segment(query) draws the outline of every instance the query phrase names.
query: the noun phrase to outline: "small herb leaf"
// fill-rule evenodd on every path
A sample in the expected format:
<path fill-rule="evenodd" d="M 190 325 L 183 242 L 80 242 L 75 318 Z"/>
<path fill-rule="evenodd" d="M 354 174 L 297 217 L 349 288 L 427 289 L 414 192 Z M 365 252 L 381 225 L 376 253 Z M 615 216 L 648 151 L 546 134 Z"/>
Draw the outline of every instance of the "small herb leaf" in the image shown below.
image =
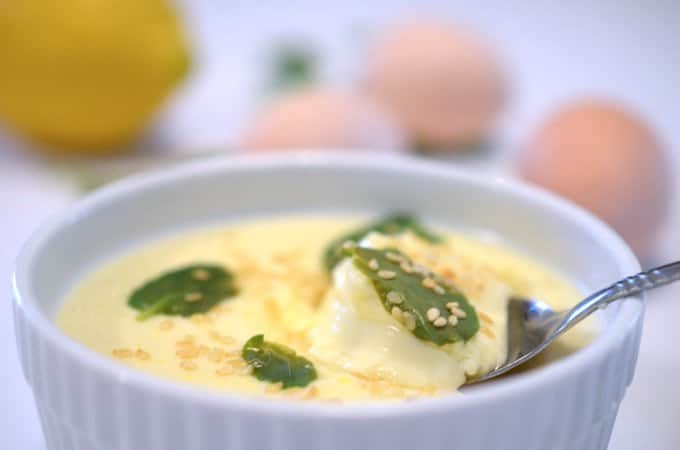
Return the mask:
<path fill-rule="evenodd" d="M 193 314 L 207 312 L 214 306 L 225 299 L 234 295 L 239 291 L 235 287 L 232 274 L 221 266 L 200 264 L 189 266 L 163 274 L 139 287 L 130 296 L 128 302 L 129 306 L 140 311 L 136 319 L 142 321 L 159 314 L 170 315 L 189 316 Z"/>
<path fill-rule="evenodd" d="M 467 341 L 479 331 L 479 322 L 475 309 L 461 292 L 451 283 L 421 266 L 414 265 L 408 257 L 394 249 L 379 250 L 361 247 L 357 247 L 347 251 L 351 256 L 356 267 L 370 279 L 386 311 L 402 323 L 419 339 L 431 342 L 439 346 L 459 341 Z M 427 317 L 430 310 L 435 315 Z M 433 318 L 442 319 L 437 323 Z"/>
<path fill-rule="evenodd" d="M 259 380 L 274 383 L 281 383 L 284 389 L 292 387 L 305 387 L 317 378 L 317 372 L 312 362 L 301 356 L 297 355 L 294 350 L 280 344 L 265 341 L 264 336 L 260 334 L 252 337 L 246 342 L 242 350 L 242 357 L 253 369 L 253 375 Z"/>
<path fill-rule="evenodd" d="M 390 235 L 399 233 L 408 230 L 430 242 L 441 242 L 441 237 L 423 227 L 416 218 L 408 214 L 402 213 L 394 213 L 360 227 L 332 241 L 325 250 L 324 257 L 324 264 L 329 273 L 333 269 L 338 262 L 343 259 L 346 255 L 343 251 L 343 244 L 349 241 L 357 243 L 371 232 L 377 232 Z"/>

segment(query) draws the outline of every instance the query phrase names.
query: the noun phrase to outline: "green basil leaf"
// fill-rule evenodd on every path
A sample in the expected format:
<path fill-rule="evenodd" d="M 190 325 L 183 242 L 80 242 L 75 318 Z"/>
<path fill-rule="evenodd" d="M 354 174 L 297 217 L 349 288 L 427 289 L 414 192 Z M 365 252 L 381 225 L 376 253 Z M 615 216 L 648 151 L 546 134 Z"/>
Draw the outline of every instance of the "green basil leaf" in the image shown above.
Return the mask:
<path fill-rule="evenodd" d="M 253 374 L 258 380 L 274 383 L 282 383 L 283 388 L 298 387 L 305 387 L 317 378 L 317 372 L 312 362 L 301 356 L 297 355 L 294 350 L 280 344 L 265 341 L 264 336 L 260 334 L 252 337 L 246 342 L 242 350 L 242 357 L 253 369 Z"/>
<path fill-rule="evenodd" d="M 130 296 L 128 302 L 129 306 L 140 311 L 136 319 L 142 321 L 159 314 L 168 315 L 188 316 L 198 313 L 204 313 L 223 300 L 236 294 L 239 290 L 235 287 L 232 274 L 222 267 L 214 265 L 197 264 L 189 266 L 163 274 L 139 287 Z"/>
<path fill-rule="evenodd" d="M 332 241 L 327 247 L 324 254 L 324 264 L 329 273 L 334 268 L 336 264 L 346 256 L 343 252 L 343 245 L 347 242 L 353 242 L 357 243 L 371 232 L 377 232 L 388 235 L 395 234 L 408 230 L 430 242 L 441 242 L 441 237 L 423 227 L 416 218 L 408 214 L 402 213 L 394 213 L 360 227 Z"/>
<path fill-rule="evenodd" d="M 351 254 L 354 264 L 372 283 L 386 311 L 400 321 L 418 338 L 440 346 L 449 343 L 469 340 L 479 331 L 479 321 L 475 309 L 463 294 L 450 282 L 433 273 L 424 267 L 416 265 L 405 255 L 394 249 L 385 249 L 379 250 L 359 247 L 346 251 Z M 435 308 L 439 317 L 446 322 L 444 326 L 438 326 L 428 318 L 428 310 Z M 453 315 L 456 319 L 448 319 Z M 430 282 L 423 282 L 427 278 Z"/>

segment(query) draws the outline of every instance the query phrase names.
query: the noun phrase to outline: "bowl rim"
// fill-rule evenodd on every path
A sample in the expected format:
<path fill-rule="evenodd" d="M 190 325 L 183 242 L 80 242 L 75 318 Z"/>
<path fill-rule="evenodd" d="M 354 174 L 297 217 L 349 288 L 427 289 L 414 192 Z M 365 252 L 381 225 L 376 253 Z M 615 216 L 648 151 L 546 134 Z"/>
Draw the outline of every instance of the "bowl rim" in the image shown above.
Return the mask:
<path fill-rule="evenodd" d="M 633 274 L 641 269 L 632 251 L 611 228 L 580 207 L 543 189 L 497 173 L 469 173 L 462 168 L 410 156 L 321 153 L 317 150 L 282 154 L 207 157 L 168 168 L 151 170 L 116 181 L 85 196 L 44 222 L 23 245 L 16 260 L 12 281 L 13 301 L 25 319 L 60 351 L 77 361 L 81 366 L 107 376 L 112 383 L 121 383 L 156 395 L 169 397 L 203 407 L 227 409 L 248 414 L 284 415 L 307 419 L 331 418 L 351 420 L 427 414 L 495 403 L 527 392 L 542 384 L 555 381 L 604 358 L 608 351 L 627 336 L 631 327 L 641 319 L 644 307 L 641 297 L 623 301 L 616 317 L 596 340 L 576 353 L 536 370 L 490 384 L 466 388 L 466 395 L 450 395 L 407 402 L 348 403 L 341 406 L 314 402 L 294 402 L 215 391 L 201 386 L 180 383 L 142 372 L 118 363 L 90 349 L 63 333 L 38 305 L 30 281 L 31 269 L 45 245 L 58 230 L 76 218 L 81 219 L 90 211 L 138 190 L 151 189 L 178 182 L 185 178 L 217 172 L 224 174 L 250 170 L 283 170 L 287 168 L 352 169 L 370 168 L 388 171 L 407 171 L 424 177 L 433 176 L 451 178 L 484 189 L 507 191 L 516 198 L 549 206 L 560 214 L 576 220 L 580 226 L 606 244 L 618 269 Z"/>

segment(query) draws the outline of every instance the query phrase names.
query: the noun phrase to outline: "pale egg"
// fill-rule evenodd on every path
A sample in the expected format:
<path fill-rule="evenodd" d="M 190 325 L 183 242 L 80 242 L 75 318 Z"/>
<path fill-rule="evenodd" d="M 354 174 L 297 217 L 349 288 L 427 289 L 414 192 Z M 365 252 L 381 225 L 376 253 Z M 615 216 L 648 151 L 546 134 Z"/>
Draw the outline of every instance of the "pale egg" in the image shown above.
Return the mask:
<path fill-rule="evenodd" d="M 365 82 L 366 89 L 397 118 L 407 133 L 412 144 L 426 151 L 455 151 L 474 146 L 487 139 L 503 107 L 505 96 L 505 81 L 496 55 L 485 43 L 483 39 L 465 30 L 445 22 L 431 20 L 412 22 L 394 26 L 378 41 L 369 58 Z"/>
<path fill-rule="evenodd" d="M 403 135 L 394 122 L 377 104 L 360 94 L 340 92 L 316 88 L 309 88 L 283 96 L 271 103 L 255 120 L 245 132 L 239 146 L 245 151 L 264 152 L 297 149 L 323 150 L 328 149 L 390 151 L 395 152 L 405 149 Z"/>
<path fill-rule="evenodd" d="M 667 168 L 667 159 L 658 139 L 640 117 L 611 102 L 591 100 L 572 103 L 553 114 L 535 133 L 521 151 L 517 167 L 520 176 L 559 194 L 577 203 L 594 213 L 617 230 L 641 258 L 650 255 L 659 228 L 663 222 L 669 198 L 669 186 L 670 178 Z"/>

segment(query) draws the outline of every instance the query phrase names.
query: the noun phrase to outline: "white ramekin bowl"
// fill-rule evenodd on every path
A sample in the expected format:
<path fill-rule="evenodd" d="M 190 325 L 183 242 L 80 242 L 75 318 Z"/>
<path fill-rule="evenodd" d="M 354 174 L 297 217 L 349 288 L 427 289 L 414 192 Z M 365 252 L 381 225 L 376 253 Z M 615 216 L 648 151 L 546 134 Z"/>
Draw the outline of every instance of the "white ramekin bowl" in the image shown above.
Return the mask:
<path fill-rule="evenodd" d="M 508 242 L 566 275 L 585 289 L 595 289 L 640 269 L 628 247 L 610 229 L 578 208 L 545 192 L 499 178 L 470 175 L 445 166 L 412 160 L 300 154 L 259 158 L 206 160 L 167 171 L 134 177 L 94 193 L 42 228 L 24 248 L 18 260 L 14 281 L 16 333 L 23 371 L 33 391 L 49 450 L 71 450 L 346 449 L 392 450 L 401 448 L 486 450 L 505 449 L 540 450 L 605 449 L 623 393 L 632 380 L 640 338 L 643 304 L 639 297 L 614 304 L 601 314 L 602 332 L 593 344 L 569 357 L 532 372 L 468 390 L 464 395 L 398 404 L 347 405 L 297 404 L 226 395 L 160 380 L 128 368 L 90 350 L 62 334 L 51 320 L 63 297 L 79 278 L 99 263 L 138 244 L 188 228 L 258 215 L 335 211 L 374 213 L 395 209 L 410 210 L 426 218 L 462 229 L 488 230 L 500 234 Z"/>

